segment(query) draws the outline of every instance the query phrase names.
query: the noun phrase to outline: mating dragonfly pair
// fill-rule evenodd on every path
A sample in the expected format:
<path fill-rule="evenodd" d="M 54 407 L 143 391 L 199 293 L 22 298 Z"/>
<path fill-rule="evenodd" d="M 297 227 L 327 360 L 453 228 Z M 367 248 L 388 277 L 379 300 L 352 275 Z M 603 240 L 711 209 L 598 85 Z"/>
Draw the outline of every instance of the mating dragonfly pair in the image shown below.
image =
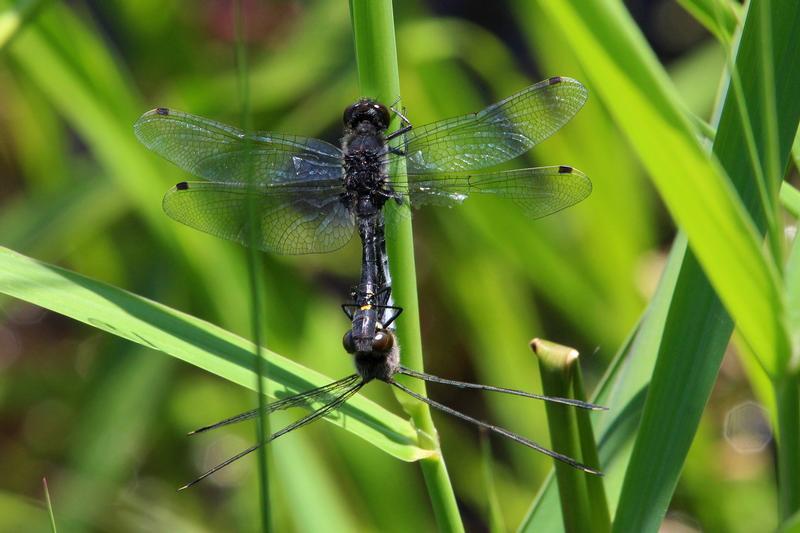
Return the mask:
<path fill-rule="evenodd" d="M 513 200 L 532 218 L 547 216 L 580 201 L 591 193 L 591 183 L 583 173 L 567 165 L 501 171 L 483 170 L 515 158 L 556 132 L 579 111 L 588 96 L 582 84 L 567 77 L 555 77 L 535 84 L 477 113 L 444 120 L 414 128 L 400 112 L 391 110 L 401 118 L 401 128 L 386 135 L 391 119 L 389 108 L 365 98 L 345 109 L 342 149 L 320 140 L 268 132 L 248 133 L 210 120 L 161 107 L 144 114 L 134 125 L 136 135 L 144 145 L 205 182 L 180 182 L 164 196 L 163 209 L 173 219 L 216 236 L 279 254 L 327 253 L 346 245 L 357 229 L 362 243 L 362 271 L 360 283 L 353 291 L 351 303 L 342 306 L 352 325 L 343 338 L 344 348 L 354 356 L 356 373 L 333 383 L 268 404 L 267 412 L 321 403 L 315 411 L 271 435 L 267 442 L 333 412 L 371 380 L 382 380 L 435 408 L 509 438 L 591 474 L 600 472 L 507 430 L 473 418 L 420 395 L 393 379 L 397 373 L 431 382 L 497 392 L 557 402 L 588 409 L 602 408 L 579 400 L 548 397 L 516 390 L 448 380 L 402 367 L 393 324 L 403 308 L 393 305 L 385 239 L 384 205 L 389 201 L 412 206 L 458 204 L 470 196 L 486 195 Z M 183 487 L 190 486 L 258 448 L 258 443 L 213 468 Z M 199 429 L 198 433 L 258 416 L 256 409 Z M 406 179 L 393 179 L 389 170 L 400 157 L 405 161 Z M 389 145 L 396 138 L 398 146 Z"/>

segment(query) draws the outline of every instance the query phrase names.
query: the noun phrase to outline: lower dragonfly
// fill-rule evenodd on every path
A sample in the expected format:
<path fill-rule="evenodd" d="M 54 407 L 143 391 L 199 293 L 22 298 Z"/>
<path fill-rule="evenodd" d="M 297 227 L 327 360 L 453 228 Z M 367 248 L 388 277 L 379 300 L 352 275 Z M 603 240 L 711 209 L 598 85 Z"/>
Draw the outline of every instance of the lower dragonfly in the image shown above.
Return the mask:
<path fill-rule="evenodd" d="M 323 404 L 309 414 L 274 433 L 264 440 L 227 459 L 179 489 L 186 489 L 257 449 L 262 445 L 336 411 L 365 385 L 374 380 L 383 381 L 438 410 L 505 437 L 590 474 L 603 475 L 600 471 L 501 427 L 487 423 L 419 394 L 396 380 L 395 376 L 402 375 L 428 382 L 513 395 L 559 403 L 589 410 L 606 410 L 602 406 L 574 399 L 545 396 L 519 390 L 451 380 L 407 368 L 400 363 L 400 353 L 395 331 L 395 321 L 402 312 L 402 308 L 391 304 L 391 284 L 377 284 L 382 277 L 384 268 L 388 269 L 388 260 L 382 240 L 370 242 L 371 246 L 365 246 L 365 255 L 373 254 L 374 261 L 362 261 L 363 268 L 361 282 L 352 291 L 352 302 L 342 305 L 342 309 L 351 321 L 351 327 L 343 336 L 344 349 L 353 356 L 356 372 L 332 383 L 273 402 L 266 406 L 265 414 L 294 407 L 306 407 L 315 403 Z M 260 416 L 258 408 L 191 431 L 192 435 Z M 376 228 L 379 235 L 383 236 L 383 228 L 381 224 Z"/>

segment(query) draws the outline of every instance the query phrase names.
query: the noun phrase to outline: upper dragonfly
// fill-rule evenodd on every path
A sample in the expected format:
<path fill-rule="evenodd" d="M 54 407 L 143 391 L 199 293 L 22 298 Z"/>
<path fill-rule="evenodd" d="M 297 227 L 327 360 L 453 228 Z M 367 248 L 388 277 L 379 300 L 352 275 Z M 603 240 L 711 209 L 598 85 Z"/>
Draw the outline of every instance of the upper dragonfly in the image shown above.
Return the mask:
<path fill-rule="evenodd" d="M 381 207 L 390 199 L 416 207 L 427 204 L 455 205 L 472 195 L 488 195 L 513 200 L 528 215 L 538 219 L 581 201 L 592 191 L 588 177 L 568 165 L 510 170 L 481 170 L 504 163 L 524 153 L 556 132 L 580 110 L 587 98 L 587 91 L 578 81 L 565 77 L 553 77 L 531 86 L 479 112 L 412 128 L 401 114 L 403 125 L 398 131 L 385 135 L 391 116 L 387 107 L 364 98 L 344 110 L 344 135 L 341 149 L 322 140 L 268 132 L 250 133 L 204 118 L 161 107 L 145 113 L 134 125 L 136 135 L 144 145 L 205 182 L 180 182 L 164 196 L 163 209 L 173 219 L 219 237 L 280 254 L 301 254 L 333 251 L 345 245 L 358 227 L 363 238 L 372 236 L 377 223 L 382 223 Z M 405 158 L 407 181 L 393 180 L 389 173 L 395 158 Z M 248 204 L 256 206 L 256 231 L 250 232 Z M 388 140 L 399 137 L 399 147 L 390 147 Z"/>

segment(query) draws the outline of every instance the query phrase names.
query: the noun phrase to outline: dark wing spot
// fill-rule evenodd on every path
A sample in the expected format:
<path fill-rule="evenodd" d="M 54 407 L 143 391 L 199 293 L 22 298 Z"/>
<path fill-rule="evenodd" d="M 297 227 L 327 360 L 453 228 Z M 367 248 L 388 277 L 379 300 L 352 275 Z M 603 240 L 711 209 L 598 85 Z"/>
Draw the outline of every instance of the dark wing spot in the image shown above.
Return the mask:
<path fill-rule="evenodd" d="M 548 80 L 550 85 L 554 85 L 562 82 L 563 81 L 561 77 L 557 76 L 556 77 L 552 77 Z"/>
<path fill-rule="evenodd" d="M 169 109 L 160 107 L 156 109 L 156 113 L 159 115 L 163 115 L 164 116 L 169 115 Z"/>
<path fill-rule="evenodd" d="M 573 173 L 573 167 L 569 166 L 559 166 L 559 173 L 562 174 L 568 174 Z"/>
<path fill-rule="evenodd" d="M 179 190 L 186 190 L 189 188 L 189 184 L 186 182 L 181 182 L 176 185 L 176 189 Z"/>

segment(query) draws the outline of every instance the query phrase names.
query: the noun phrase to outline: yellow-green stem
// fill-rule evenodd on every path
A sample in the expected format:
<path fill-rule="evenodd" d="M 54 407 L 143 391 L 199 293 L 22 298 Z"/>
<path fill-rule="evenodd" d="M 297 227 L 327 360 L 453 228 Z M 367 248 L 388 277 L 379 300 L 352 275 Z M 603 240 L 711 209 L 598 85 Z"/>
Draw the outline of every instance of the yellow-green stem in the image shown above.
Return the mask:
<path fill-rule="evenodd" d="M 360 86 L 363 96 L 373 98 L 386 104 L 399 104 L 400 88 L 392 5 L 391 0 L 349 0 Z M 392 228 L 387 244 L 393 282 L 392 290 L 395 300 L 404 310 L 397 332 L 404 366 L 418 370 L 423 370 L 422 350 L 411 222 L 408 217 L 397 217 L 396 227 Z M 421 460 L 421 466 L 430 499 L 439 529 L 443 531 L 463 531 L 463 526 L 444 460 L 440 452 L 432 458 Z M 400 394 L 398 399 L 418 429 L 430 437 L 427 441 L 432 448 L 439 452 L 438 436 L 427 405 Z M 424 383 L 416 379 L 405 384 L 420 394 L 426 394 Z M 405 169 L 402 164 L 393 170 L 397 180 L 403 180 Z M 395 116 L 391 127 L 397 127 L 398 121 Z"/>

